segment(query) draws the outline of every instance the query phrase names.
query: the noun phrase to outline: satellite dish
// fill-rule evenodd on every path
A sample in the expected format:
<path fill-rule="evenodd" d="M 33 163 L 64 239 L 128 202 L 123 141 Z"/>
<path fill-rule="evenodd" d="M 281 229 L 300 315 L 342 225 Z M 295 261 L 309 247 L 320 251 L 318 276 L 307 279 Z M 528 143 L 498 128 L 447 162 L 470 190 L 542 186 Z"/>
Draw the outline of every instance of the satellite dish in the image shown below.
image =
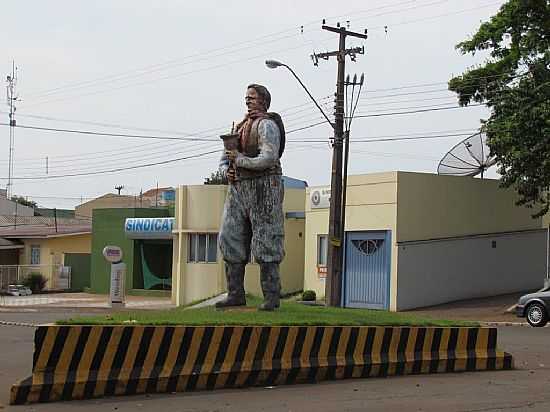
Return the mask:
<path fill-rule="evenodd" d="M 475 176 L 480 174 L 483 179 L 484 171 L 496 163 L 495 158 L 490 154 L 490 150 L 486 142 L 487 138 L 485 132 L 479 132 L 461 141 L 456 145 L 443 157 L 438 166 L 437 172 L 441 175 L 468 176 Z"/>

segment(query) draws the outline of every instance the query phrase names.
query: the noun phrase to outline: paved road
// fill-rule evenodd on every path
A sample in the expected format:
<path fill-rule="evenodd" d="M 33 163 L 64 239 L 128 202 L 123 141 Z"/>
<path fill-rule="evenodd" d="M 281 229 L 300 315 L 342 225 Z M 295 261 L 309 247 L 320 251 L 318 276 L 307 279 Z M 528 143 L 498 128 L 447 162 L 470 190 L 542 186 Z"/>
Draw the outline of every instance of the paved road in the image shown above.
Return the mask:
<path fill-rule="evenodd" d="M 550 411 L 550 328 L 510 327 L 499 328 L 499 346 L 515 355 L 517 370 L 511 371 L 409 376 L 389 378 L 326 382 L 315 385 L 302 385 L 272 388 L 257 388 L 183 394 L 159 394 L 155 395 L 112 398 L 76 402 L 65 402 L 13 407 L 8 406 L 9 388 L 14 381 L 30 374 L 32 349 L 33 329 L 29 327 L 0 326 L 0 410 L 19 411 L 54 412 L 75 411 L 81 412 L 96 411 L 183 411 L 187 412 L 210 411 L 246 412 L 265 411 L 404 411 Z M 0 320 L 24 322 L 48 322 L 73 314 L 40 312 L 14 313 L 0 312 Z"/>

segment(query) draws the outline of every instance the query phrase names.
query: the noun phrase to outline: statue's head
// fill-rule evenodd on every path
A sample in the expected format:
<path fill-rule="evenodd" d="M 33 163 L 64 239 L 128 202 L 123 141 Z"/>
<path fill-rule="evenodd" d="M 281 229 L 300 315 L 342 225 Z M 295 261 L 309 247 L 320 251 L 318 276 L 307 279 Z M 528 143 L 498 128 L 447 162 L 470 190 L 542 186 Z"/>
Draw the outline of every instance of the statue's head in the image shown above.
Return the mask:
<path fill-rule="evenodd" d="M 251 84 L 247 87 L 247 91 L 245 99 L 245 103 L 247 107 L 249 112 L 255 110 L 266 111 L 269 109 L 271 101 L 271 95 L 266 87 L 258 84 Z"/>

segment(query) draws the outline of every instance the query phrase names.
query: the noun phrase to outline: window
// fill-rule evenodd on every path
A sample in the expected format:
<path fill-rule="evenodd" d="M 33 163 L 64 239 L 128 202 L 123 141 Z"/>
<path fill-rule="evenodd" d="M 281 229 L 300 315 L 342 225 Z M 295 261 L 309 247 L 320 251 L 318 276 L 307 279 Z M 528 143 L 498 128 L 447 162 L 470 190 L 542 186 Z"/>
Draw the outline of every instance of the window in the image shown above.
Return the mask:
<path fill-rule="evenodd" d="M 217 261 L 217 234 L 191 233 L 188 236 L 189 243 L 188 258 L 188 262 L 201 263 L 213 263 Z"/>
<path fill-rule="evenodd" d="M 191 262 L 195 262 L 196 260 L 196 252 L 198 236 L 194 234 L 189 234 L 189 246 L 188 261 Z"/>
<path fill-rule="evenodd" d="M 31 245 L 31 249 L 30 264 L 33 265 L 39 265 L 40 263 L 40 245 Z"/>
<path fill-rule="evenodd" d="M 327 266 L 328 244 L 328 236 L 326 235 L 319 235 L 317 241 L 317 265 L 320 266 Z"/>
<path fill-rule="evenodd" d="M 207 261 L 210 262 L 216 262 L 217 260 L 217 234 L 208 234 L 207 249 Z"/>

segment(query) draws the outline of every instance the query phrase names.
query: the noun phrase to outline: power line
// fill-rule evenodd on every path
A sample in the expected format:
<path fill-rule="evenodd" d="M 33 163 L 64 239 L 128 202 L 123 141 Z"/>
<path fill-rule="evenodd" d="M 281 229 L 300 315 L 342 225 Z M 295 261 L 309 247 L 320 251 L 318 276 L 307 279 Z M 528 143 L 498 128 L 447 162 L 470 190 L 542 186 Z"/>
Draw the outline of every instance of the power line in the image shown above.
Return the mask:
<path fill-rule="evenodd" d="M 95 168 L 96 165 L 106 166 L 106 163 L 103 159 L 99 162 L 87 163 L 78 167 L 79 172 L 87 171 L 91 168 Z M 124 163 L 129 164 L 133 164 L 134 157 L 128 157 L 126 158 L 121 158 L 108 161 L 111 162 L 116 162 L 116 166 L 122 166 Z M 444 133 L 462 131 L 466 130 L 470 132 L 469 136 L 475 132 L 471 129 L 454 129 L 456 130 L 436 131 L 416 133 L 412 133 L 412 135 L 424 134 L 431 133 Z M 304 138 L 296 140 L 290 139 L 288 141 L 289 144 L 304 142 L 313 142 L 320 141 L 317 139 L 309 140 Z M 65 171 L 69 171 L 74 170 L 74 166 L 71 165 L 67 167 L 55 167 L 56 172 Z M 393 135 L 371 136 L 371 138 L 375 138 L 407 136 L 411 136 L 411 133 L 407 133 L 409 134 Z M 180 152 L 173 152 L 170 154 L 175 155 L 179 153 L 189 153 L 188 149 Z M 148 156 L 149 160 L 160 157 L 164 154 L 162 153 L 158 156 Z M 34 168 L 20 168 L 19 170 L 38 170 L 40 169 Z M 124 162 L 122 165 L 120 161 L 125 159 L 129 159 L 129 162 Z M 328 137 L 327 140 L 323 140 L 323 142 L 328 142 Z M 212 147 L 212 145 L 208 145 L 206 146 Z"/>
<path fill-rule="evenodd" d="M 12 179 L 23 180 L 45 180 L 59 178 L 70 177 L 85 176 L 103 174 L 113 173 L 121 171 L 130 170 L 149 167 L 154 166 L 162 165 L 195 158 L 201 157 L 206 155 L 215 153 L 219 153 L 221 150 L 218 149 L 213 151 L 205 152 L 189 156 L 182 157 L 158 162 L 150 163 L 127 167 L 123 167 L 106 170 L 99 171 L 78 173 L 59 175 L 55 175 L 36 177 L 15 177 Z M 6 178 L 0 178 L 1 180 Z"/>
<path fill-rule="evenodd" d="M 173 133 L 191 136 L 195 135 L 202 137 L 214 137 L 211 135 L 205 136 L 205 134 L 217 131 L 220 132 L 226 129 L 222 126 L 207 129 L 193 133 L 155 129 L 126 126 L 115 124 L 95 122 L 91 121 L 68 119 L 38 115 L 28 114 L 21 117 L 27 117 L 45 120 L 96 125 L 98 126 L 119 128 L 129 130 L 139 130 L 166 133 Z M 83 155 L 79 154 L 59 155 L 54 157 L 50 157 L 51 160 L 63 158 L 70 158 L 70 160 L 64 161 L 56 160 L 56 163 L 72 162 L 76 159 L 81 159 L 86 158 L 90 155 L 100 154 L 104 156 L 107 153 L 117 153 L 122 151 L 126 154 L 131 153 L 141 152 L 149 149 L 134 150 L 128 151 L 125 146 L 114 150 L 104 150 L 97 152 L 90 152 Z M 279 110 L 279 113 L 287 113 L 286 118 L 290 117 L 305 110 L 311 110 L 313 107 L 306 107 L 305 109 L 295 110 L 294 109 L 310 105 L 310 102 L 304 103 Z M 33 163 L 43 163 L 44 158 L 25 158 L 17 160 L 20 163 L 30 161 Z M 158 147 L 157 143 L 147 143 L 142 145 L 134 146 L 134 148 L 148 148 L 152 146 Z M 319 100 L 325 100 L 331 97 L 325 96 Z M 172 142 L 164 147 L 172 147 Z M 1 111 L 0 113 L 8 114 Z"/>
<path fill-rule="evenodd" d="M 85 176 L 103 174 L 148 167 L 177 162 L 183 160 L 191 159 L 221 152 L 220 149 L 201 153 L 195 155 L 189 156 L 157 162 L 138 165 L 134 166 L 117 168 L 113 169 L 90 172 L 75 173 L 71 174 L 57 175 L 34 177 L 13 177 L 13 179 L 22 180 L 45 180 L 59 178 Z M 430 135 L 422 136 L 399 137 L 389 138 L 381 138 L 375 139 L 371 138 L 362 140 L 360 139 L 353 139 L 349 142 L 356 143 L 368 143 L 383 142 L 406 141 L 432 139 L 465 136 L 470 136 L 472 133 L 459 133 L 455 134 Z M 296 140 L 293 142 L 316 143 L 327 143 L 328 139 L 326 140 Z"/>
<path fill-rule="evenodd" d="M 125 134 L 101 132 L 86 130 L 69 129 L 51 128 L 34 126 L 16 125 L 19 128 L 46 131 L 54 132 L 73 133 L 89 135 L 130 138 L 151 139 L 167 140 L 188 141 L 213 142 L 218 142 L 218 139 L 199 138 L 189 137 L 158 136 L 152 135 L 145 135 Z M 375 113 L 359 115 L 355 116 L 359 118 L 385 116 L 398 115 L 425 112 L 454 109 L 461 109 L 471 107 L 484 106 L 484 104 L 471 104 L 467 106 L 453 106 L 431 107 L 423 109 L 409 111 L 395 112 Z M 319 122 L 295 129 L 289 130 L 288 129 L 287 134 L 293 133 L 302 130 L 317 126 L 326 122 Z M 0 126 L 10 126 L 6 123 L 0 123 Z"/>
<path fill-rule="evenodd" d="M 460 106 L 440 107 L 424 109 L 415 110 L 398 112 L 376 113 L 370 114 L 356 115 L 355 118 L 362 118 L 377 117 L 388 116 L 401 115 L 419 113 L 436 111 L 447 110 L 457 109 L 461 109 L 480 106 L 486 106 L 483 104 L 472 104 L 465 106 Z"/>
<path fill-rule="evenodd" d="M 289 134 L 294 133 L 299 131 L 308 129 L 314 127 L 324 124 L 327 124 L 325 119 L 323 121 L 305 126 L 299 128 L 293 129 L 286 131 L 286 134 Z"/>
<path fill-rule="evenodd" d="M 406 89 L 422 87 L 442 85 L 443 84 L 448 84 L 448 81 L 438 81 L 440 82 L 422 83 L 412 84 L 393 87 L 386 88 L 370 89 L 366 91 L 369 93 L 375 93 L 383 91 L 390 91 Z M 493 79 L 491 78 L 505 77 L 508 75 L 504 74 L 499 74 L 497 75 L 480 76 L 471 78 L 472 80 Z M 442 89 L 448 91 L 448 89 Z M 517 77 L 516 75 L 512 77 Z"/>
<path fill-rule="evenodd" d="M 194 158 L 218 152 L 220 150 L 214 150 L 203 153 L 199 153 L 181 158 L 167 160 L 158 162 L 154 162 L 143 165 L 137 165 L 125 167 L 118 167 L 106 170 L 75 173 L 70 173 L 57 175 L 33 177 L 29 176 L 16 179 L 42 179 L 91 175 L 97 174 L 110 173 L 120 171 L 169 163 L 181 160 Z M 122 137 L 126 137 L 174 139 L 179 140 L 196 140 L 213 143 L 219 141 L 216 139 L 206 139 L 159 136 L 137 135 L 116 134 L 112 133 L 105 133 L 86 130 L 60 129 L 38 127 L 28 126 L 31 128 L 56 132 L 64 132 Z M 424 112 L 444 110 L 460 108 L 465 108 L 460 106 L 454 106 L 448 107 L 432 107 L 423 109 L 408 111 L 377 113 L 366 114 L 356 116 L 359 118 L 397 115 Z M 288 134 L 311 128 L 325 123 L 324 121 L 297 128 L 288 130 Z M 471 105 L 464 107 L 480 106 L 483 104 Z M 6 126 L 6 124 L 0 123 L 0 125 Z M 25 128 L 26 126 L 16 126 Z M 406 141 L 411 139 L 402 139 Z"/>
<path fill-rule="evenodd" d="M 480 131 L 476 128 L 464 128 L 462 129 L 455 129 L 437 130 L 431 131 L 413 132 L 396 134 L 382 135 L 367 136 L 363 137 L 358 137 L 350 138 L 350 140 L 361 139 L 389 138 L 398 137 L 423 136 L 427 136 L 436 134 L 439 135 L 450 135 L 453 133 L 465 133 L 468 135 L 473 135 Z M 299 142 L 310 141 L 305 138 L 295 140 L 291 140 L 291 142 Z M 312 136 L 313 142 L 317 137 L 313 138 Z"/>
<path fill-rule="evenodd" d="M 50 131 L 65 132 L 70 131 L 74 133 L 90 134 L 109 135 L 121 136 L 121 134 L 101 133 L 102 132 L 68 129 L 40 128 L 42 129 L 46 129 Z M 131 152 L 125 150 L 116 158 L 106 161 L 104 156 L 101 157 L 101 165 L 105 165 L 106 162 L 115 162 L 119 165 L 121 160 L 133 159 L 136 158 L 135 156 L 123 156 Z M 188 140 L 196 140 L 209 142 L 206 144 L 202 144 L 202 147 L 208 146 L 212 147 L 212 144 L 218 145 L 220 139 L 185 139 Z M 166 152 L 163 150 L 152 151 L 148 150 L 147 154 L 149 158 L 163 156 Z M 42 167 L 23 167 L 19 170 L 37 170 L 42 169 Z M 65 163 L 74 163 L 74 157 L 73 159 L 64 161 L 58 161 L 54 164 Z M 151 136 L 139 135 L 142 138 L 156 138 L 159 136 Z M 136 135 L 123 135 L 127 137 L 135 137 Z M 188 153 L 189 145 L 184 152 Z M 150 156 L 157 153 L 160 156 Z M 174 155 L 174 152 L 170 150 L 170 154 Z M 98 153 L 104 155 L 103 151 Z M 57 170 L 64 168 L 57 167 Z M 140 160 L 142 156 L 137 156 Z M 79 168 L 81 171 L 82 167 Z"/>
<path fill-rule="evenodd" d="M 416 140 L 433 139 L 453 137 L 471 136 L 474 133 L 458 133 L 450 134 L 428 135 L 412 136 L 400 137 L 376 138 L 356 138 L 350 139 L 350 143 L 361 143 L 384 142 Z M 291 143 L 327 143 L 330 136 L 325 139 L 311 139 L 295 140 Z"/>
<path fill-rule="evenodd" d="M 435 108 L 457 107 L 461 107 L 463 106 L 458 106 L 456 101 L 454 104 L 450 102 L 446 104 L 442 104 L 435 106 L 433 104 L 429 105 L 423 105 L 407 106 L 403 107 L 387 108 L 376 110 L 372 110 L 372 109 L 367 113 L 372 113 L 385 112 L 390 109 L 396 111 L 427 108 Z M 480 103 L 476 105 L 485 105 Z M 366 107 L 367 105 L 363 106 L 361 107 Z M 373 105 L 369 105 L 367 106 L 371 106 Z"/>
<path fill-rule="evenodd" d="M 107 167 L 113 164 L 113 166 L 121 166 L 130 164 L 134 164 L 136 160 L 142 160 L 144 156 L 129 156 L 127 157 L 120 157 L 106 160 L 99 158 L 95 158 L 99 161 L 94 163 L 93 158 L 91 162 L 78 162 L 80 166 L 75 166 L 77 162 L 64 166 L 55 165 L 55 169 L 52 164 L 48 169 L 58 172 L 62 171 L 73 170 L 77 167 L 79 171 L 83 171 L 99 166 Z M 166 158 L 167 151 L 163 150 L 162 151 L 150 152 L 147 157 L 148 160 L 153 160 Z M 203 150 L 216 146 L 219 147 L 219 142 L 209 144 L 203 144 L 198 147 L 193 147 L 190 151 Z M 173 151 L 167 152 L 173 156 L 179 154 L 189 154 L 190 152 L 189 148 L 179 151 Z M 30 167 L 28 168 L 19 168 L 19 170 L 26 170 L 31 171 L 42 170 L 44 168 Z"/>
<path fill-rule="evenodd" d="M 438 19 L 444 17 L 452 16 L 489 7 L 502 4 L 502 0 L 498 2 L 495 2 L 476 7 L 454 11 L 433 16 L 429 16 L 425 17 L 401 22 L 390 25 L 392 27 L 412 24 L 425 21 Z M 377 26 L 368 29 L 379 29 L 389 27 L 386 25 L 384 26 Z"/>
<path fill-rule="evenodd" d="M 207 142 L 217 141 L 213 139 L 209 139 L 190 137 L 172 137 L 164 136 L 144 135 L 126 134 L 112 133 L 83 130 L 52 128 L 34 126 L 16 125 L 17 128 L 37 130 L 46 131 L 83 134 L 114 137 L 135 138 L 145 139 L 166 140 L 193 141 L 209 141 Z M 9 126 L 9 124 L 4 123 L 0 123 L 0 126 Z"/>

